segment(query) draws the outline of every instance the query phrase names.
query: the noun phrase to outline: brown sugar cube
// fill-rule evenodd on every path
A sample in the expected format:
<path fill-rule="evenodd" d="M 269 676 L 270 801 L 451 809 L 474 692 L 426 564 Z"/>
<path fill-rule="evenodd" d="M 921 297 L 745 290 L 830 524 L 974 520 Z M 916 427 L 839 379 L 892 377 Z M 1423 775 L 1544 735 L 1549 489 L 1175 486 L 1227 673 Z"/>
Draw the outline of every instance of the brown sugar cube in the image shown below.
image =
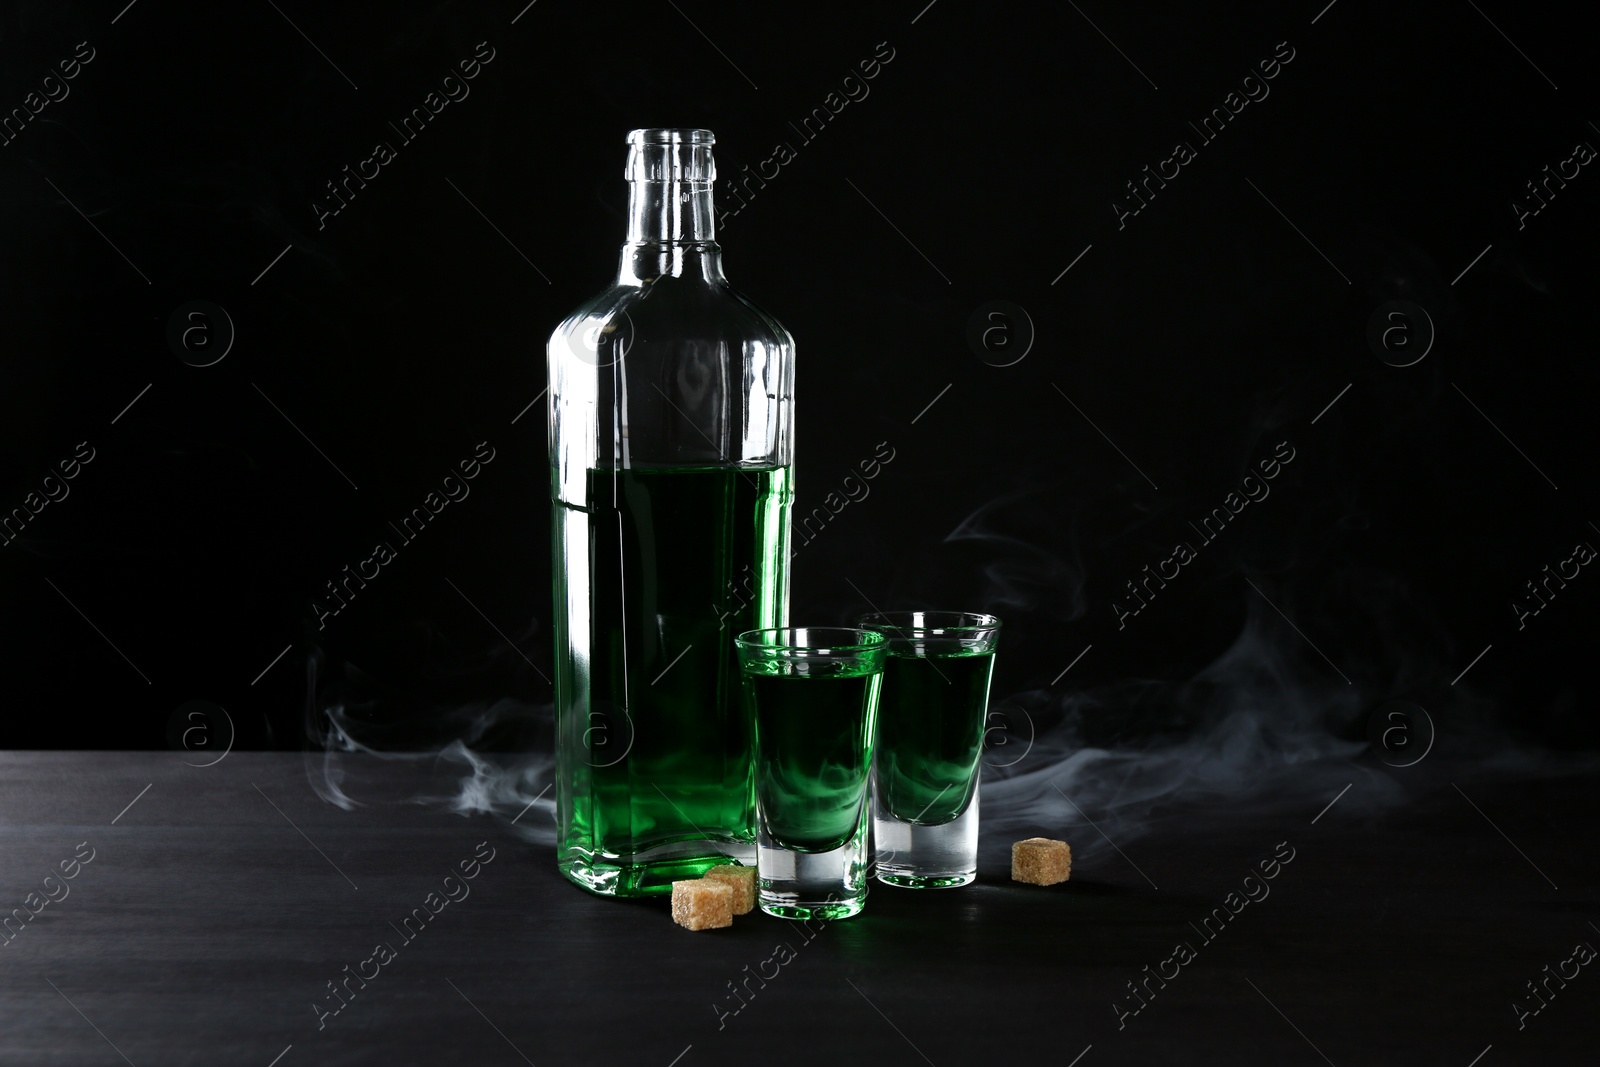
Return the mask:
<path fill-rule="evenodd" d="M 723 864 L 711 868 L 703 875 L 702 880 L 714 881 L 726 884 L 732 889 L 732 915 L 744 915 L 750 913 L 755 907 L 757 872 L 756 868 L 734 864 Z"/>
<path fill-rule="evenodd" d="M 1015 881 L 1038 885 L 1052 885 L 1068 880 L 1071 866 L 1071 854 L 1069 845 L 1062 841 L 1036 837 L 1014 843 L 1012 847 L 1012 868 L 1011 877 Z"/>
<path fill-rule="evenodd" d="M 733 890 L 731 886 L 720 881 L 696 879 L 674 881 L 672 885 L 671 914 L 674 922 L 693 931 L 732 926 L 733 910 Z"/>

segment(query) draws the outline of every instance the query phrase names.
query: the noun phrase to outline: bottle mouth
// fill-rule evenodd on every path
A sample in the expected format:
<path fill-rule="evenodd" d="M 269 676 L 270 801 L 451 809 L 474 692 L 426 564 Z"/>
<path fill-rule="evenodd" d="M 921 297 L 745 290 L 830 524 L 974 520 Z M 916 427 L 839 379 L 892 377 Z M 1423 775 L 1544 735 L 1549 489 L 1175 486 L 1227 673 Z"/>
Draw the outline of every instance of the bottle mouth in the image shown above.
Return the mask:
<path fill-rule="evenodd" d="M 716 177 L 713 155 L 714 135 L 710 130 L 681 128 L 649 128 L 632 130 L 628 136 L 628 159 L 625 171 L 626 180 L 632 182 L 674 182 L 710 185 Z"/>
<path fill-rule="evenodd" d="M 632 130 L 627 137 L 627 143 L 631 145 L 660 144 L 682 144 L 713 145 L 716 140 L 711 130 L 696 128 L 645 128 Z"/>

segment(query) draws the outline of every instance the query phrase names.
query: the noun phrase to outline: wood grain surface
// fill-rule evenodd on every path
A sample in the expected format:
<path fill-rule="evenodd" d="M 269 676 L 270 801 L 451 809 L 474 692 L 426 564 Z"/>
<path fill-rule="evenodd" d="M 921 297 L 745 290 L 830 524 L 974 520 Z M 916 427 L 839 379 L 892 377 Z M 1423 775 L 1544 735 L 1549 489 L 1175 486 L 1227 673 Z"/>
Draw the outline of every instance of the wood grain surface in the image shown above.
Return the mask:
<path fill-rule="evenodd" d="M 686 1067 L 707 1062 L 933 1064 L 1013 1061 L 1058 1064 L 1544 1064 L 1591 1062 L 1600 975 L 1548 980 L 1581 942 L 1600 944 L 1595 896 L 1596 774 L 1549 771 L 1491 778 L 1440 764 L 1406 781 L 1409 802 L 1372 812 L 1354 792 L 1326 808 L 1264 804 L 1168 812 L 1142 836 L 1107 848 L 1087 823 L 1065 829 L 1079 854 L 1069 883 L 1042 889 L 1009 882 L 1008 841 L 984 837 L 978 883 L 950 892 L 875 888 L 862 916 L 812 929 L 753 913 L 723 931 L 692 934 L 671 924 L 665 901 L 623 902 L 591 897 L 560 878 L 548 848 L 524 843 L 504 818 L 456 815 L 435 804 L 382 803 L 344 811 L 317 798 L 300 755 L 235 752 L 211 768 L 186 767 L 178 753 L 11 753 L 0 756 L 0 894 L 11 918 L 0 951 L 0 1063 L 23 1065 L 561 1064 L 603 1062 Z M 374 976 L 334 1015 L 328 989 L 348 968 Z M 1288 850 L 1294 856 L 1266 882 L 1257 865 Z M 406 938 L 401 928 L 408 914 L 438 908 Z M 1544 982 L 1544 1007 L 1535 1014 L 1527 981 Z M 393 950 L 386 964 L 367 962 L 380 942 Z M 489 855 L 468 880 L 456 865 Z M 1169 962 L 1180 941 L 1192 949 L 1187 962 Z M 1238 911 L 1201 929 L 1213 908 Z"/>

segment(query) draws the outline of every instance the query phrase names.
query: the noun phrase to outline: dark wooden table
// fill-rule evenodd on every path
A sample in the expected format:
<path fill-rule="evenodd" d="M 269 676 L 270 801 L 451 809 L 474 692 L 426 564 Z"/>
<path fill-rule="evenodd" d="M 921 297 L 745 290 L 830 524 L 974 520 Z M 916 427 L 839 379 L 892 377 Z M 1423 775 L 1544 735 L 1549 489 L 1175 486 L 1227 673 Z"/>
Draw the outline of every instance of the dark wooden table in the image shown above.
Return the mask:
<path fill-rule="evenodd" d="M 0 951 L 0 1062 L 7 1065 L 538 1064 L 877 1063 L 1041 1062 L 1055 1064 L 1458 1065 L 1594 1063 L 1600 969 L 1572 962 L 1575 945 L 1600 943 L 1595 832 L 1597 773 L 1545 764 L 1494 774 L 1439 759 L 1407 771 L 1396 802 L 1363 802 L 1374 768 L 1321 768 L 1322 778 L 1355 782 L 1348 796 L 1205 803 L 1166 811 L 1141 835 L 1110 845 L 1086 823 L 1037 829 L 1070 839 L 1078 856 L 1070 883 L 1041 889 L 1008 882 L 1008 834 L 985 835 L 979 883 L 954 892 L 875 889 L 862 916 L 812 929 L 752 914 L 728 930 L 693 935 L 671 924 L 664 901 L 620 902 L 591 897 L 558 877 L 549 849 L 518 839 L 526 821 L 551 818 L 543 805 L 513 817 L 453 814 L 442 804 L 384 802 L 342 811 L 309 788 L 310 756 L 235 752 L 208 769 L 184 765 L 191 753 L 0 754 L 0 894 L 9 921 Z M 414 768 L 372 764 L 365 785 L 392 775 L 403 798 Z M 369 974 L 336 1015 L 327 983 Z M 1271 881 L 1245 882 L 1259 862 L 1293 851 Z M 450 873 L 476 854 L 493 857 L 468 880 Z M 439 909 L 405 937 L 406 915 Z M 386 963 L 372 958 L 380 941 L 394 949 Z M 1527 990 L 1542 981 L 1543 1009 Z"/>

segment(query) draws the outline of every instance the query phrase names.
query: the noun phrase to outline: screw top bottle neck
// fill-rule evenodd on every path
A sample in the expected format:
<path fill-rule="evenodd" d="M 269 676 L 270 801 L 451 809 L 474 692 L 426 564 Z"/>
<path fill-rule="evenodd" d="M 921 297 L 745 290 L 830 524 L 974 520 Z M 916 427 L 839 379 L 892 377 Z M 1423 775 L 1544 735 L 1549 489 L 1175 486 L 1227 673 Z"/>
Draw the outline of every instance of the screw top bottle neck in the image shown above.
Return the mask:
<path fill-rule="evenodd" d="M 716 175 L 712 151 L 715 136 L 707 129 L 636 129 L 628 135 L 629 148 L 625 176 L 631 187 L 627 245 L 708 244 L 714 241 L 714 221 L 712 191 Z"/>

